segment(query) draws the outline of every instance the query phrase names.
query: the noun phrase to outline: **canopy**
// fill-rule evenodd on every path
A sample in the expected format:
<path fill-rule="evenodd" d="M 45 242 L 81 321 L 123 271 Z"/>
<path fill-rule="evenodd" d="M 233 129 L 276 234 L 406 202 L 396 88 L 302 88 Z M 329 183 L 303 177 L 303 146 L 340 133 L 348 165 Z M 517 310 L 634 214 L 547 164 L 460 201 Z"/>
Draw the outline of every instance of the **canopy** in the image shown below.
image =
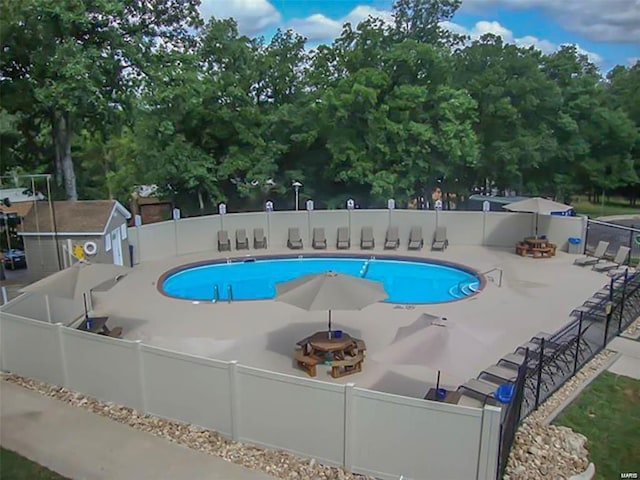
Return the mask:
<path fill-rule="evenodd" d="M 323 273 L 308 275 L 286 282 L 281 283 L 276 285 L 276 301 L 290 304 L 308 311 L 319 310 L 329 310 L 329 331 L 331 331 L 331 310 L 360 310 L 369 305 L 385 299 L 388 296 L 381 283 L 331 271 Z"/>

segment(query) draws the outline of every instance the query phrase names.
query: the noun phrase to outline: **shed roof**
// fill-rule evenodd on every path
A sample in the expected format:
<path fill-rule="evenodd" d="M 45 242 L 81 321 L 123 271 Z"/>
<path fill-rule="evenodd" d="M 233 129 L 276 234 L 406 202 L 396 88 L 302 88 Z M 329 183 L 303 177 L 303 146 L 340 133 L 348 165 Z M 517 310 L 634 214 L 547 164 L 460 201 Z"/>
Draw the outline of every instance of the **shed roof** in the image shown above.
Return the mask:
<path fill-rule="evenodd" d="M 29 213 L 33 206 L 33 202 L 17 202 L 13 203 L 8 207 L 0 203 L 0 213 L 5 214 L 15 214 L 22 218 L 26 217 L 28 213 Z"/>
<path fill-rule="evenodd" d="M 92 200 L 88 201 L 60 201 L 52 202 L 52 210 L 46 201 L 37 202 L 23 221 L 23 235 L 52 235 L 55 230 L 58 234 L 71 235 L 104 235 L 115 211 L 119 211 L 126 219 L 131 217 L 130 212 L 115 200 Z M 55 216 L 55 229 L 53 221 Z"/>

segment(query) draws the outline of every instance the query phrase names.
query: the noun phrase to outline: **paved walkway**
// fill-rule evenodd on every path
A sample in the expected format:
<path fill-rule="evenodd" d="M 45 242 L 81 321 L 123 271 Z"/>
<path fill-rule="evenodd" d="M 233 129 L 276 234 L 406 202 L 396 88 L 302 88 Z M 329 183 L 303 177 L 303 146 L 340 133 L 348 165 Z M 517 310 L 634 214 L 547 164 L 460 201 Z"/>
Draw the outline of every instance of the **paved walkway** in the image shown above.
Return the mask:
<path fill-rule="evenodd" d="M 629 338 L 617 337 L 609 343 L 607 347 L 609 349 L 620 353 L 622 355 L 607 369 L 611 372 L 619 375 L 623 375 L 640 380 L 640 340 L 634 340 Z"/>
<path fill-rule="evenodd" d="M 160 479 L 261 480 L 273 480 L 274 477 L 236 465 L 214 456 L 192 450 L 108 419 L 16 385 L 0 380 L 0 445 L 74 480 Z"/>

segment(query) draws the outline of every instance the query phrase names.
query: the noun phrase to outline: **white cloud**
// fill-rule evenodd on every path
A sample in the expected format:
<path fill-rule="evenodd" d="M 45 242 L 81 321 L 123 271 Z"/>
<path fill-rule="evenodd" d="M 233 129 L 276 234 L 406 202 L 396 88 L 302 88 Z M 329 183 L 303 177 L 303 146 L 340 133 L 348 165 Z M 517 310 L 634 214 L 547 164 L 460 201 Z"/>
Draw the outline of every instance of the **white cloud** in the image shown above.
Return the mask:
<path fill-rule="evenodd" d="M 392 22 L 392 17 L 390 11 L 381 10 L 368 6 L 361 5 L 356 7 L 345 16 L 339 19 L 333 19 L 321 14 L 314 14 L 302 19 L 293 19 L 287 26 L 305 37 L 311 42 L 316 42 L 332 40 L 341 34 L 343 25 L 348 22 L 355 26 L 370 16 L 380 18 L 386 22 Z"/>
<path fill-rule="evenodd" d="M 560 46 L 546 39 L 540 39 L 534 36 L 515 37 L 512 31 L 495 21 L 479 21 L 470 29 L 452 22 L 442 22 L 441 26 L 455 33 L 469 36 L 473 40 L 480 38 L 481 36 L 489 33 L 501 37 L 505 43 L 511 43 L 523 47 L 533 47 L 541 51 L 546 54 L 550 54 L 557 50 Z M 587 51 L 576 45 L 578 52 L 582 54 L 587 55 L 591 62 L 598 65 L 603 61 L 602 57 L 596 53 Z"/>
<path fill-rule="evenodd" d="M 200 13 L 205 20 L 212 16 L 220 19 L 227 18 L 234 18 L 238 24 L 238 28 L 241 34 L 252 36 L 260 33 L 267 28 L 275 25 L 281 21 L 281 16 L 278 10 L 267 0 L 202 0 L 200 7 Z"/>
<path fill-rule="evenodd" d="M 594 41 L 611 42 L 640 43 L 640 0 L 465 0 L 460 10 L 478 13 L 491 13 L 491 8 L 502 7 L 514 10 L 521 10 L 539 8 L 551 15 L 563 28 L 573 32 L 579 33 Z"/>

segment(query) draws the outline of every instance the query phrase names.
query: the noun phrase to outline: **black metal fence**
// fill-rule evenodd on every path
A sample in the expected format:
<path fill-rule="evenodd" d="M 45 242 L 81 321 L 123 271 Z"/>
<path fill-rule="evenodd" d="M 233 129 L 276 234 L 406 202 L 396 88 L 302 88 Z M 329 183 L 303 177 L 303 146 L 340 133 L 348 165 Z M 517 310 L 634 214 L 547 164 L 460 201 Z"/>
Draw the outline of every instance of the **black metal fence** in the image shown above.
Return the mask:
<path fill-rule="evenodd" d="M 607 255 L 613 258 L 620 247 L 624 246 L 630 248 L 630 255 L 627 259 L 627 263 L 637 264 L 640 260 L 640 221 L 628 220 L 619 220 L 614 223 L 610 222 L 605 222 L 589 219 L 587 225 L 587 229 L 585 241 L 585 247 L 588 252 L 594 252 L 599 241 L 605 241 L 609 243 L 607 251 Z"/>
<path fill-rule="evenodd" d="M 516 349 L 515 353 L 521 353 L 523 360 L 518 367 L 518 374 L 514 384 L 514 394 L 512 400 L 504 409 L 502 418 L 499 460 L 499 479 L 504 476 L 510 450 L 515 438 L 515 433 L 522 420 L 537 408 L 589 361 L 606 347 L 608 343 L 640 316 L 640 273 L 632 273 L 628 270 L 612 278 L 607 286 L 596 293 L 581 306 L 572 311 L 572 321 L 553 334 L 540 334 L 533 338 L 526 344 Z"/>

